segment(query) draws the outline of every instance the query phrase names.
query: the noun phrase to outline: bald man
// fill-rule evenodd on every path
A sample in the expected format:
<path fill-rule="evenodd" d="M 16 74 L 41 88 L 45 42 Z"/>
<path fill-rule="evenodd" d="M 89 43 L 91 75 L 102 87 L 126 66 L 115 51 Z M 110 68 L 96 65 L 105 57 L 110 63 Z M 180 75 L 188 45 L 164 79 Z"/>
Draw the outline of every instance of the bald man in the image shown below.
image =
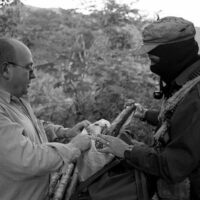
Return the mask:
<path fill-rule="evenodd" d="M 44 200 L 47 196 L 49 177 L 50 173 L 60 169 L 63 165 L 74 161 L 80 156 L 83 151 L 87 150 L 90 146 L 90 140 L 88 136 L 78 135 L 78 133 L 90 122 L 84 121 L 77 124 L 72 128 L 68 129 L 57 125 L 45 124 L 45 126 L 37 120 L 30 105 L 25 97 L 27 94 L 30 83 L 33 78 L 35 78 L 32 55 L 28 47 L 18 40 L 9 38 L 0 38 L 0 200 Z M 51 142 L 60 137 L 64 137 L 69 138 L 70 142 L 67 144 L 63 144 Z"/>

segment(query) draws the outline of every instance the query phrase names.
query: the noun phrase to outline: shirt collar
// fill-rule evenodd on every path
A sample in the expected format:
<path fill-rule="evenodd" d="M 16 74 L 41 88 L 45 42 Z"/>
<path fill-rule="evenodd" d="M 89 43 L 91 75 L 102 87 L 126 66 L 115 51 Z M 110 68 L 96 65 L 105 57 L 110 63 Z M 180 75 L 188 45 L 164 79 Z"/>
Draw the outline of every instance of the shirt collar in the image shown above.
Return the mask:
<path fill-rule="evenodd" d="M 7 102 L 8 103 L 12 102 L 11 101 L 11 94 L 8 92 L 2 89 L 0 89 L 0 99 L 1 99 Z"/>
<path fill-rule="evenodd" d="M 10 101 L 19 102 L 19 100 L 26 100 L 27 101 L 28 100 L 28 96 L 24 96 L 20 98 L 18 98 L 14 96 L 13 96 L 8 92 L 2 89 L 0 89 L 0 101 L 1 99 L 5 101 L 7 101 L 5 102 L 10 104 L 12 102 Z"/>

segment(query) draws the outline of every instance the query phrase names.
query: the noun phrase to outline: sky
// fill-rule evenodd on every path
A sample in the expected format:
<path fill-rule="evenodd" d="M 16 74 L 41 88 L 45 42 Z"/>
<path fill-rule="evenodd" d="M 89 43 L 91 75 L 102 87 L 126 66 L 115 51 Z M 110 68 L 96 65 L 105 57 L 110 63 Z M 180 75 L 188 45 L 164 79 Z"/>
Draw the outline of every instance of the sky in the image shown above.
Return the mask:
<path fill-rule="evenodd" d="M 194 23 L 194 25 L 200 27 L 200 0 L 140 0 L 136 3 L 132 3 L 136 1 L 137 1 L 137 0 L 116 0 L 117 3 L 125 3 L 135 8 L 142 10 L 145 14 L 149 14 L 149 17 L 155 16 L 154 12 L 155 13 L 159 13 L 160 18 L 161 17 L 168 16 L 173 16 L 182 17 Z M 47 8 L 55 8 L 60 7 L 66 9 L 68 9 L 80 7 L 84 8 L 92 2 L 94 3 L 95 2 L 97 7 L 101 8 L 103 5 L 104 0 L 51 0 L 20 0 L 25 4 L 26 4 L 38 7 Z"/>

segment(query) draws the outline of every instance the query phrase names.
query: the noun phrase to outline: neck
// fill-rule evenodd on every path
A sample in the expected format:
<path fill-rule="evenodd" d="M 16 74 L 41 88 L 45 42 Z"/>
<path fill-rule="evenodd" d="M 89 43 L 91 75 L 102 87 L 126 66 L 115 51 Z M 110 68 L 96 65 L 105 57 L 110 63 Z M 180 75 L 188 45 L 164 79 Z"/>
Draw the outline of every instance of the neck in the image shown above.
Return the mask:
<path fill-rule="evenodd" d="M 0 90 L 7 91 L 5 92 L 11 93 L 10 89 L 9 84 L 6 83 L 0 79 Z"/>
<path fill-rule="evenodd" d="M 5 81 L 1 79 L 0 80 L 0 90 L 2 90 L 9 93 L 10 95 L 20 98 L 20 97 L 15 94 L 17 92 L 15 91 L 14 90 L 12 87 L 11 88 L 9 82 Z"/>

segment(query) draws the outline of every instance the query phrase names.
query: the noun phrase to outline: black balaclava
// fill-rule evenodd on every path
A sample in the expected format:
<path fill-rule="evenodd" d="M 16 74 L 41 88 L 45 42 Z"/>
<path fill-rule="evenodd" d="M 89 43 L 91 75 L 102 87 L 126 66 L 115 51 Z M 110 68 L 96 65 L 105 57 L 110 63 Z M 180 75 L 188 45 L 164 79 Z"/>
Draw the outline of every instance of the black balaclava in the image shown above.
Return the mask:
<path fill-rule="evenodd" d="M 194 38 L 188 40 L 175 43 L 160 45 L 154 49 L 149 52 L 148 54 L 154 55 L 159 57 L 160 59 L 159 63 L 150 66 L 150 70 L 154 73 L 160 76 L 162 81 L 166 82 L 166 87 L 163 89 L 167 90 L 163 92 L 168 93 L 168 88 L 171 88 L 172 83 L 175 78 L 184 70 L 188 67 L 198 59 L 198 52 L 199 48 L 197 43 Z"/>

